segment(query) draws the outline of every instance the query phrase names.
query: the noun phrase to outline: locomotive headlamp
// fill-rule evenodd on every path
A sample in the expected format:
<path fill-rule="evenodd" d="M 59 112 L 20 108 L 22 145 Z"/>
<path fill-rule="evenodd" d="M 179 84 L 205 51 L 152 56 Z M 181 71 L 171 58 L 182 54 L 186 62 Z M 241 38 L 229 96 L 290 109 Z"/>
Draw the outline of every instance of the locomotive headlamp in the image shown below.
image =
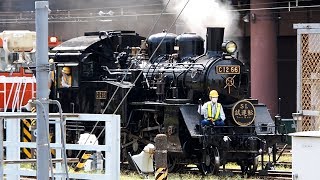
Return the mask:
<path fill-rule="evenodd" d="M 234 54 L 236 52 L 237 48 L 237 46 L 235 42 L 231 41 L 225 41 L 227 42 L 223 42 L 222 45 L 222 50 L 226 53 L 230 54 Z"/>

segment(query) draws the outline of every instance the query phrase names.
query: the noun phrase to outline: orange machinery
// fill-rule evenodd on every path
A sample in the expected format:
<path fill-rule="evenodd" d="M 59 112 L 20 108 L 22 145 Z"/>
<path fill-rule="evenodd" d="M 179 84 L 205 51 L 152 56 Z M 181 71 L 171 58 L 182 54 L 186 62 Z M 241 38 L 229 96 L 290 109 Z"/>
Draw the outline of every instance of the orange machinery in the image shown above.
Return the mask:
<path fill-rule="evenodd" d="M 20 109 L 22 105 L 23 106 L 27 104 L 28 100 L 36 96 L 36 82 L 35 78 L 32 73 L 27 73 L 24 71 L 26 70 L 21 67 L 18 72 L 0 72 L 0 109 L 4 111 L 11 110 Z"/>
<path fill-rule="evenodd" d="M 13 111 L 21 109 L 21 107 L 27 104 L 28 100 L 36 96 L 36 81 L 34 76 L 32 72 L 27 72 L 28 70 L 24 68 L 20 67 L 18 71 L 10 72 L 4 71 L 0 71 L 0 111 L 6 111 L 10 110 Z M 7 53 L 12 53 L 29 52 L 34 51 L 35 37 L 35 32 L 27 31 L 5 31 L 0 34 L 0 47 L 7 51 Z M 61 43 L 57 37 L 51 36 L 48 39 L 48 45 L 49 49 L 53 48 Z"/>

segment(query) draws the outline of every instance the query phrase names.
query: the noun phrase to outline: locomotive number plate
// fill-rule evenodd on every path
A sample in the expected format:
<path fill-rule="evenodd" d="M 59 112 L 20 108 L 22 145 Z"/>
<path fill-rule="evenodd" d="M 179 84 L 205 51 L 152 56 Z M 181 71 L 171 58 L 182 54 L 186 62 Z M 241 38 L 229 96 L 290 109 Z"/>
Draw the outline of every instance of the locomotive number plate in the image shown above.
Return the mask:
<path fill-rule="evenodd" d="M 240 66 L 238 65 L 219 65 L 217 66 L 216 67 L 216 73 L 219 74 L 240 74 Z"/>
<path fill-rule="evenodd" d="M 96 91 L 96 99 L 106 99 L 107 95 L 107 91 Z"/>

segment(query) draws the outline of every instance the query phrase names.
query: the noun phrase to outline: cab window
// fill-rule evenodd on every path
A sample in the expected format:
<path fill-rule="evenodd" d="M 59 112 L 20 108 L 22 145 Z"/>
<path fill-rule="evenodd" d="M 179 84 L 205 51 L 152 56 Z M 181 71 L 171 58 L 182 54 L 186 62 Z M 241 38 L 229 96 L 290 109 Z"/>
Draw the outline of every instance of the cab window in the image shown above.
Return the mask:
<path fill-rule="evenodd" d="M 57 83 L 56 83 L 58 88 L 71 88 L 78 87 L 79 85 L 78 68 L 78 66 L 64 64 L 63 66 L 59 65 L 57 67 L 57 71 L 56 69 L 57 75 Z"/>

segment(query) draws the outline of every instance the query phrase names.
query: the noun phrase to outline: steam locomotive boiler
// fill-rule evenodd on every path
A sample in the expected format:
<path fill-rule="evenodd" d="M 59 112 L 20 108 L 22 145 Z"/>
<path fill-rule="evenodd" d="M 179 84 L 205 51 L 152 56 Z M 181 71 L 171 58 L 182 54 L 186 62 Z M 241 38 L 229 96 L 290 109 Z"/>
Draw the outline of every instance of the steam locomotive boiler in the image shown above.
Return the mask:
<path fill-rule="evenodd" d="M 245 64 L 235 57 L 237 46 L 233 41 L 223 41 L 224 28 L 209 28 L 207 30 L 206 51 L 204 51 L 204 40 L 196 34 L 188 33 L 177 35 L 165 32 L 155 34 L 145 39 L 133 31 L 112 31 L 87 33 L 83 36 L 66 41 L 51 51 L 50 56 L 55 62 L 55 85 L 51 92 L 51 97 L 57 99 L 61 102 L 64 112 L 99 113 L 116 113 L 121 115 L 121 122 L 122 128 L 121 135 L 122 159 L 125 160 L 128 152 L 132 154 L 139 153 L 146 144 L 154 141 L 154 137 L 160 133 L 165 133 L 168 138 L 168 165 L 169 171 L 176 171 L 188 164 L 196 164 L 201 172 L 205 174 L 218 172 L 219 167 L 229 162 L 237 162 L 244 173 L 254 173 L 258 165 L 258 155 L 262 154 L 271 146 L 275 152 L 275 145 L 283 140 L 283 136 L 277 132 L 277 125 L 270 115 L 265 105 L 260 103 L 255 99 L 249 99 L 249 71 Z M 222 105 L 226 115 L 225 126 L 216 127 L 212 126 L 199 127 L 199 123 L 202 118 L 197 111 L 200 104 L 208 99 L 208 94 L 213 88 L 219 92 L 219 101 Z M 71 69 L 72 80 L 70 87 L 63 87 L 60 82 L 62 78 L 62 71 L 65 66 Z M 94 126 L 87 123 L 79 122 L 78 126 L 82 126 L 85 131 L 91 131 Z M 69 139 L 77 139 L 73 135 L 77 133 L 69 133 Z M 98 133 L 103 127 L 98 126 L 94 132 Z"/>

